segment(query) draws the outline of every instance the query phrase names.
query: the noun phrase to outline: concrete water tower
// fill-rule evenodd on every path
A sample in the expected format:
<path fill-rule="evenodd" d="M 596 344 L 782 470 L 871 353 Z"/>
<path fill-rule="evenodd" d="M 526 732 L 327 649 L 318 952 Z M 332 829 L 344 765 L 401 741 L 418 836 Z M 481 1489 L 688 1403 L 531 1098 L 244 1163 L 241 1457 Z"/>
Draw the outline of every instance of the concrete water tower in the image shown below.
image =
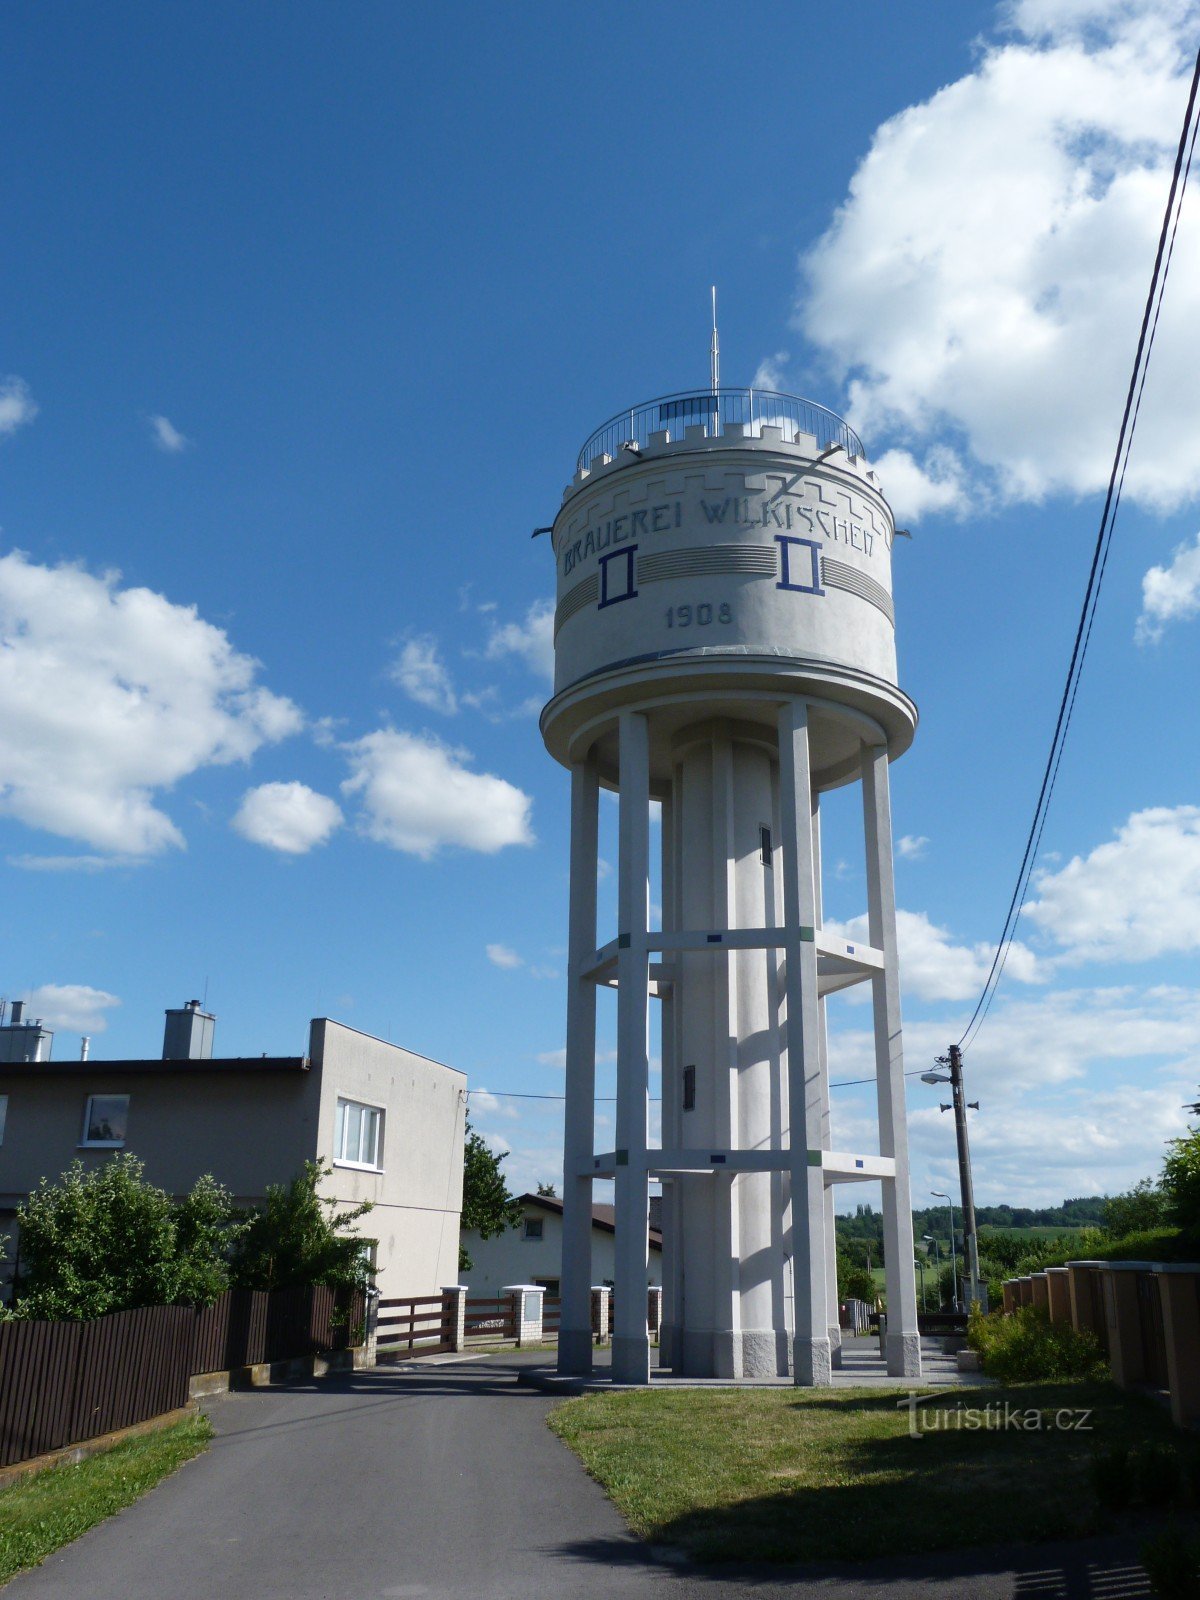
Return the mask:
<path fill-rule="evenodd" d="M 572 818 L 560 1371 L 590 1371 L 591 1197 L 595 1178 L 615 1179 L 614 1380 L 649 1381 L 646 1299 L 648 1180 L 663 1180 L 663 1363 L 687 1375 L 735 1378 L 791 1373 L 798 1384 L 827 1384 L 838 1359 L 833 1193 L 839 1183 L 869 1180 L 883 1185 L 890 1373 L 920 1375 L 903 1085 L 888 766 L 912 741 L 917 712 L 898 687 L 890 580 L 894 519 L 852 429 L 821 406 L 768 392 L 718 388 L 658 399 L 623 412 L 587 440 L 551 532 L 557 573 L 554 694 L 540 720 L 547 749 L 572 772 Z M 873 1000 L 880 1154 L 837 1149 L 830 1123 L 824 1000 L 831 991 L 869 982 Z M 820 795 L 849 782 L 862 785 L 869 923 L 868 944 L 852 945 L 822 929 Z M 617 987 L 617 1099 L 615 1148 L 598 1154 L 594 1144 L 596 990 Z M 597 946 L 597 790 L 619 792 L 618 924 L 614 938 Z M 649 1001 L 661 1008 L 662 1146 L 648 1145 Z M 662 931 L 648 922 L 652 801 L 661 802 Z"/>

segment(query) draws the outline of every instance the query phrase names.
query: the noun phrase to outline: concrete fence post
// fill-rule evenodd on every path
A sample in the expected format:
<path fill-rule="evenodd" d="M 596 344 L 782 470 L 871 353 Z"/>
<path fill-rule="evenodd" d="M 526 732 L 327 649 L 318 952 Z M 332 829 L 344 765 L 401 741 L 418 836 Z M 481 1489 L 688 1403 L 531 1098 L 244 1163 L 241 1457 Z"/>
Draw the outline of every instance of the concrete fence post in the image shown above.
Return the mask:
<path fill-rule="evenodd" d="M 647 1291 L 647 1316 L 648 1332 L 652 1341 L 657 1341 L 660 1337 L 662 1318 L 663 1290 L 660 1286 L 650 1285 Z"/>
<path fill-rule="evenodd" d="M 442 1287 L 442 1321 L 444 1342 L 451 1351 L 460 1352 L 466 1348 L 465 1324 L 467 1285 L 454 1285 Z"/>
<path fill-rule="evenodd" d="M 1053 1267 L 1046 1269 L 1048 1303 L 1047 1307 L 1051 1323 L 1071 1323 L 1071 1308 L 1069 1274 L 1065 1267 Z"/>
<path fill-rule="evenodd" d="M 607 1285 L 598 1285 L 591 1288 L 592 1326 L 592 1334 L 596 1344 L 607 1342 L 610 1332 L 610 1305 L 611 1291 Z"/>
<path fill-rule="evenodd" d="M 1093 1293 L 1093 1274 L 1108 1264 L 1099 1260 L 1079 1260 L 1066 1263 L 1069 1281 L 1071 1318 L 1075 1330 L 1092 1333 L 1104 1343 L 1105 1331 L 1102 1312 L 1098 1309 L 1097 1300 Z"/>
<path fill-rule="evenodd" d="M 1145 1381 L 1147 1375 L 1138 1300 L 1137 1274 L 1152 1270 L 1151 1264 L 1142 1262 L 1108 1262 L 1103 1273 L 1104 1301 L 1108 1337 L 1109 1359 L 1113 1380 L 1119 1387 L 1128 1387 Z"/>
<path fill-rule="evenodd" d="M 542 1318 L 544 1289 L 536 1285 L 510 1285 L 503 1288 L 500 1293 L 511 1298 L 516 1344 L 519 1348 L 540 1344 L 543 1338 Z"/>
<path fill-rule="evenodd" d="M 1161 1298 L 1167 1369 L 1172 1417 L 1178 1428 L 1195 1427 L 1200 1421 L 1200 1266 L 1192 1264 L 1158 1266 L 1157 1275 Z"/>
<path fill-rule="evenodd" d="M 1002 1308 L 1004 1313 L 1011 1314 L 1017 1307 L 1016 1289 L 1016 1280 L 1011 1279 L 1003 1282 L 1002 1287 Z"/>
<path fill-rule="evenodd" d="M 365 1292 L 365 1321 L 362 1358 L 362 1362 L 365 1367 L 374 1367 L 377 1361 L 378 1311 L 382 1291 L 372 1285 Z"/>
<path fill-rule="evenodd" d="M 1030 1303 L 1036 1308 L 1049 1313 L 1049 1292 L 1048 1279 L 1045 1272 L 1039 1272 L 1031 1275 Z"/>

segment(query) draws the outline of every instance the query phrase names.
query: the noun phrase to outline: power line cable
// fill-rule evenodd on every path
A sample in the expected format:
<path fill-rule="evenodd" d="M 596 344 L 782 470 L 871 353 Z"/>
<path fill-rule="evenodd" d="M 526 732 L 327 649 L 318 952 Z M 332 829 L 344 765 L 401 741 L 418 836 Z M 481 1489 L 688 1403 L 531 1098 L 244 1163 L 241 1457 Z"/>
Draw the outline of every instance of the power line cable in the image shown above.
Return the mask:
<path fill-rule="evenodd" d="M 1179 219 L 1200 123 L 1193 123 L 1200 78 L 1200 54 L 1198 50 L 1181 132 L 1114 457 L 1081 611 L 1049 751 L 1016 882 L 993 960 L 976 1007 L 958 1043 L 963 1049 L 974 1040 L 987 1015 L 1004 970 L 1042 838 L 1086 656 L 1145 385 L 1175 243 Z"/>

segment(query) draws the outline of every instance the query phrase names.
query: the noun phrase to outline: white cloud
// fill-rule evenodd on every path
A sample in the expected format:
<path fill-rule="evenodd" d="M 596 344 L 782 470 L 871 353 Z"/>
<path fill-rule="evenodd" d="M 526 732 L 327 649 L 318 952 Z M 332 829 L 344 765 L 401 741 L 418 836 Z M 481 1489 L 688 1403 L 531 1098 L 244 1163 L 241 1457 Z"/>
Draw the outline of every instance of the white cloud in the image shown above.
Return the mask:
<path fill-rule="evenodd" d="M 550 681 L 553 677 L 553 631 L 554 603 L 548 599 L 535 601 L 529 608 L 522 622 L 511 622 L 494 628 L 488 640 L 485 652 L 487 659 L 497 659 L 507 655 L 514 655 L 523 661 L 530 671 Z"/>
<path fill-rule="evenodd" d="M 945 448 L 935 447 L 927 451 L 924 464 L 919 464 L 910 451 L 903 449 L 887 449 L 872 463 L 878 474 L 885 497 L 898 521 L 917 520 L 926 514 L 942 512 L 959 513 L 965 511 L 969 502 L 967 488 L 961 462 L 953 452 Z"/>
<path fill-rule="evenodd" d="M 118 997 L 101 989 L 79 984 L 44 984 L 28 992 L 26 999 L 26 1016 L 30 1019 L 40 1019 L 51 1029 L 57 1028 L 89 1034 L 103 1032 L 106 1027 L 105 1012 L 121 1004 Z"/>
<path fill-rule="evenodd" d="M 996 947 L 985 943 L 968 946 L 953 943 L 948 931 L 931 922 L 927 914 L 897 909 L 897 931 L 902 990 L 926 1001 L 950 1001 L 974 999 L 983 988 Z M 1038 982 L 1037 962 L 1031 951 L 1019 942 L 1015 942 L 1009 952 L 1005 975 L 1021 982 Z M 868 922 L 864 915 L 843 923 L 827 920 L 825 926 L 832 933 L 855 943 L 868 943 Z M 861 988 L 861 998 L 867 998 L 865 986 Z"/>
<path fill-rule="evenodd" d="M 299 782 L 268 782 L 247 791 L 230 825 L 247 840 L 286 854 L 302 854 L 325 842 L 343 822 L 342 812 L 335 801 Z"/>
<path fill-rule="evenodd" d="M 1188 619 L 1200 613 L 1200 533 L 1192 544 L 1181 544 L 1174 550 L 1170 567 L 1152 566 L 1144 575 L 1142 581 L 1142 609 L 1136 624 L 1135 637 L 1138 644 L 1155 643 L 1160 639 L 1168 623 Z"/>
<path fill-rule="evenodd" d="M 1145 960 L 1173 951 L 1184 952 L 1200 949 L 1200 807 L 1182 806 L 1174 808 L 1152 808 L 1133 814 L 1112 839 L 1083 857 L 1076 856 L 1058 871 L 1038 873 L 1034 884 L 1039 898 L 1025 905 L 1024 913 L 1065 947 L 1062 962 L 1072 964 L 1090 960 Z"/>
<path fill-rule="evenodd" d="M 450 674 L 440 657 L 437 642 L 432 636 L 421 635 L 404 642 L 400 655 L 390 668 L 390 677 L 413 701 L 444 714 L 453 715 L 458 711 L 458 702 Z"/>
<path fill-rule="evenodd" d="M 18 428 L 32 421 L 38 412 L 38 407 L 31 394 L 28 384 L 16 375 L 0 379 L 0 437 L 14 433 Z"/>
<path fill-rule="evenodd" d="M 363 807 L 359 827 L 368 836 L 391 847 L 430 860 L 442 846 L 453 845 L 490 854 L 510 845 L 532 844 L 534 837 L 530 824 L 531 798 L 500 777 L 472 772 L 466 765 L 470 753 L 444 745 L 435 739 L 382 728 L 346 746 L 353 775 L 342 784 L 343 793 L 360 797 Z"/>
<path fill-rule="evenodd" d="M 131 863 L 119 856 L 73 855 L 38 855 L 29 853 L 6 857 L 8 864 L 21 870 L 51 872 L 74 871 L 90 874 Z"/>
<path fill-rule="evenodd" d="M 502 943 L 489 943 L 486 947 L 486 953 L 490 962 L 501 969 L 511 970 L 521 967 L 524 959 L 515 951 Z"/>
<path fill-rule="evenodd" d="M 165 415 L 151 415 L 148 419 L 153 441 L 157 447 L 165 453 L 174 454 L 182 453 L 189 445 L 191 441 L 176 428 Z"/>
<path fill-rule="evenodd" d="M 297 706 L 255 684 L 259 663 L 235 650 L 224 632 L 200 619 L 195 608 L 178 605 L 145 588 L 119 588 L 119 574 L 94 577 L 78 566 L 42 567 L 17 551 L 0 558 L 0 814 L 123 857 L 145 855 L 185 842 L 177 826 L 154 802 L 155 791 L 167 789 L 198 768 L 247 760 L 262 745 L 299 730 L 303 720 Z"/>
<path fill-rule="evenodd" d="M 776 393 L 787 392 L 785 370 L 789 357 L 789 351 L 780 350 L 760 361 L 752 379 L 751 387 Z"/>
<path fill-rule="evenodd" d="M 1055 490 L 1090 493 L 1106 483 L 1175 152 L 1197 22 L 1195 1 L 1149 0 L 1092 4 L 1039 0 L 1008 10 L 1013 31 L 984 45 L 976 70 L 880 125 L 831 226 L 804 259 L 796 321 L 847 384 L 851 420 L 870 437 L 922 443 L 951 434 L 961 437 L 990 491 L 1002 499 L 1035 499 Z M 1126 492 L 1146 504 L 1172 505 L 1200 490 L 1200 391 L 1193 381 L 1191 353 L 1200 341 L 1200 229 L 1194 208 L 1185 207 Z"/>
<path fill-rule="evenodd" d="M 559 1069 L 565 1069 L 566 1059 L 566 1051 L 563 1047 L 552 1051 L 539 1053 L 536 1057 L 537 1062 L 542 1065 Z"/>
<path fill-rule="evenodd" d="M 904 835 L 897 842 L 897 853 L 901 859 L 919 859 L 923 857 L 929 841 L 927 836 L 920 836 Z"/>

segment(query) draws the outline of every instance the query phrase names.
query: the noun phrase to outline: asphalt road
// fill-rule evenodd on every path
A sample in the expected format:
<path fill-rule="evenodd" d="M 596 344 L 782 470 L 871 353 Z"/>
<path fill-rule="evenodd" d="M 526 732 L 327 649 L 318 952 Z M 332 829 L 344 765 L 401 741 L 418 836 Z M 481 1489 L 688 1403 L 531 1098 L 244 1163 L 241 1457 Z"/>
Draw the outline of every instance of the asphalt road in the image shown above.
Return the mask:
<path fill-rule="evenodd" d="M 1121 1543 L 893 1562 L 838 1573 L 700 1572 L 656 1561 L 627 1531 L 605 1496 L 543 1423 L 552 1400 L 516 1382 L 517 1358 L 442 1365 L 412 1364 L 205 1402 L 219 1434 L 208 1451 L 127 1510 L 13 1581 L 4 1600 L 540 1600 L 625 1600 L 632 1595 L 674 1600 L 769 1600 L 786 1595 L 841 1600 L 1141 1600 L 1150 1590 Z"/>

